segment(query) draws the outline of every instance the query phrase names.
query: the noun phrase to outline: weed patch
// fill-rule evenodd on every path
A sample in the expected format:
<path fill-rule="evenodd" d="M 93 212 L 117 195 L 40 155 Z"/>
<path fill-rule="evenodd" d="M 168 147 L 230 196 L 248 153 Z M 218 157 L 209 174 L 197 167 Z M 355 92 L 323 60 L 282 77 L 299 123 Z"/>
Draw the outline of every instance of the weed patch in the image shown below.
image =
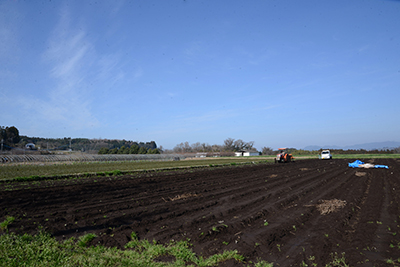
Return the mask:
<path fill-rule="evenodd" d="M 0 223 L 0 229 L 3 230 L 1 231 L 8 230 L 8 226 L 13 222 L 14 222 L 15 218 L 11 216 L 7 216 L 5 220 L 4 221 Z"/>

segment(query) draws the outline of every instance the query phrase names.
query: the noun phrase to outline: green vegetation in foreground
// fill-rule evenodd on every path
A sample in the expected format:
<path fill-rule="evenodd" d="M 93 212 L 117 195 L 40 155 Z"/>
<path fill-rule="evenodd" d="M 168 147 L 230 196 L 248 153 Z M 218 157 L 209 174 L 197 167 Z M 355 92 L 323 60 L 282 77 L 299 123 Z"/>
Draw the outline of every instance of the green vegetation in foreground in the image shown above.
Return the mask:
<path fill-rule="evenodd" d="M 219 254 L 214 254 L 208 258 L 198 257 L 192 250 L 188 241 L 181 241 L 171 242 L 166 245 L 158 244 L 154 241 L 150 242 L 146 240 L 139 241 L 134 232 L 131 234 L 132 240 L 125 245 L 125 250 L 105 247 L 100 245 L 96 246 L 88 246 L 89 242 L 97 236 L 93 234 L 88 234 L 81 236 L 78 240 L 71 238 L 63 242 L 59 242 L 48 234 L 41 231 L 38 234 L 33 236 L 28 234 L 21 235 L 17 235 L 13 233 L 6 233 L 0 236 L 0 266 L 61 266 L 65 267 L 72 266 L 125 266 L 148 267 L 173 267 L 218 266 L 218 264 L 228 260 L 233 260 L 247 267 L 272 267 L 274 263 L 269 263 L 263 260 L 256 262 L 244 262 L 244 257 L 238 254 L 236 250 L 230 251 L 225 251 Z M 343 252 L 340 256 L 336 253 L 332 253 L 332 262 L 325 265 L 326 267 L 341 266 L 348 266 Z M 308 266 L 304 261 L 298 266 Z M 316 263 L 311 260 L 315 257 L 310 257 L 311 263 Z"/>
<path fill-rule="evenodd" d="M 9 179 L 20 177 L 20 180 L 29 180 L 24 178 L 31 178 L 34 180 L 42 176 L 46 177 L 67 175 L 86 174 L 105 174 L 114 170 L 119 170 L 120 174 L 132 172 L 140 170 L 149 170 L 175 168 L 210 166 L 228 165 L 245 163 L 273 161 L 273 158 L 257 157 L 228 157 L 224 158 L 216 158 L 192 160 L 170 161 L 135 161 L 103 162 L 93 162 L 61 164 L 42 165 L 36 164 L 4 165 L 0 165 L 0 180 Z"/>
<path fill-rule="evenodd" d="M 87 245 L 96 235 L 90 234 L 80 237 L 78 241 L 73 238 L 71 238 L 63 242 L 59 242 L 48 234 L 40 232 L 33 236 L 25 234 L 21 236 L 10 233 L 4 234 L 0 236 L 0 265 L 3 266 L 110 266 L 141 266 L 145 267 L 152 266 L 215 266 L 221 262 L 232 259 L 241 262 L 244 258 L 235 251 L 224 251 L 223 253 L 213 255 L 208 258 L 199 257 L 189 248 L 190 244 L 186 241 L 171 242 L 167 245 L 163 245 L 145 240 L 139 241 L 133 232 L 132 240 L 125 245 L 126 250 L 122 250 L 115 248 L 109 248 L 102 246 L 92 246 L 88 247 Z M 266 262 L 260 261 L 257 266 L 270 266 Z M 161 261 L 163 258 L 168 260 L 165 262 Z"/>
<path fill-rule="evenodd" d="M 1 222 L 0 225 L 0 229 L 3 231 L 8 231 L 8 225 L 12 223 L 13 221 L 14 223 L 15 218 L 11 216 L 7 216 L 5 220 L 6 221 Z"/>

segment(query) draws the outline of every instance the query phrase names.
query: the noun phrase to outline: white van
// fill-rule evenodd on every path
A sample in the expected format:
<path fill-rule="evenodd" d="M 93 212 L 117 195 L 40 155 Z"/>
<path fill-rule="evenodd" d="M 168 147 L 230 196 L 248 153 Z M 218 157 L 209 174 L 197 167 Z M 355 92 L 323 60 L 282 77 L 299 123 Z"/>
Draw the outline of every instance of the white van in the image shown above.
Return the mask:
<path fill-rule="evenodd" d="M 331 155 L 329 150 L 323 150 L 321 153 L 320 157 L 318 158 L 323 159 L 332 159 L 332 155 Z"/>

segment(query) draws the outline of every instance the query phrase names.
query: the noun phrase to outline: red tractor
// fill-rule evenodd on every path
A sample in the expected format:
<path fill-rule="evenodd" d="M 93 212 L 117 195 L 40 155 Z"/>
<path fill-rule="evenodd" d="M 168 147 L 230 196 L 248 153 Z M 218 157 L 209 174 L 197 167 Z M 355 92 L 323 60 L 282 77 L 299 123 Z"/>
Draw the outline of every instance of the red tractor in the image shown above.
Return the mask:
<path fill-rule="evenodd" d="M 279 153 L 277 155 L 275 159 L 275 163 L 283 163 L 290 162 L 295 158 L 292 156 L 293 155 L 286 152 L 286 148 L 280 148 L 278 149 Z"/>

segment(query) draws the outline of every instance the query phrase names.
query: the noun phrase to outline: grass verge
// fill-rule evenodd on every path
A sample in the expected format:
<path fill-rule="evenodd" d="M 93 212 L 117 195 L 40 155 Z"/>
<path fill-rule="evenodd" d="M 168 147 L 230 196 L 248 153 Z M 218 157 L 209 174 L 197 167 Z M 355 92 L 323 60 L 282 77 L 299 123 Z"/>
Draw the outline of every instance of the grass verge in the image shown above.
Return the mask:
<path fill-rule="evenodd" d="M 0 236 L 0 266 L 61 266 L 65 267 L 74 266 L 125 266 L 148 267 L 182 267 L 197 266 L 201 267 L 212 266 L 217 266 L 221 263 L 230 260 L 236 263 L 235 266 L 273 267 L 273 263 L 262 260 L 255 262 L 246 263 L 243 256 L 239 254 L 236 250 L 227 251 L 204 258 L 195 254 L 192 250 L 188 241 L 171 241 L 168 245 L 159 244 L 155 241 L 151 242 L 147 240 L 139 240 L 133 232 L 131 236 L 132 240 L 125 245 L 125 250 L 105 247 L 100 245 L 96 246 L 88 246 L 88 243 L 96 236 L 93 234 L 89 234 L 82 236 L 78 240 L 71 238 L 63 242 L 59 242 L 49 234 L 41 231 L 37 234 L 32 236 L 28 234 L 21 235 L 17 235 L 13 233 L 6 233 Z M 332 262 L 325 265 L 326 267 L 341 266 L 348 266 L 344 257 L 344 253 L 340 256 L 336 253 L 332 254 Z M 298 266 L 308 266 L 304 261 Z"/>
<path fill-rule="evenodd" d="M 16 235 L 13 233 L 7 233 L 0 236 L 0 266 L 111 266 L 175 266 L 215 266 L 222 262 L 229 260 L 241 262 L 244 258 L 235 251 L 225 251 L 219 254 L 213 255 L 207 258 L 199 257 L 190 249 L 190 244 L 186 241 L 172 242 L 166 245 L 159 244 L 145 240 L 140 241 L 132 234 L 132 240 L 125 245 L 126 249 L 122 250 L 115 248 L 109 248 L 102 246 L 86 246 L 95 235 L 90 234 L 80 237 L 78 241 L 73 238 L 60 242 L 43 232 L 40 232 L 36 235 L 32 236 L 27 234 L 22 235 Z"/>

